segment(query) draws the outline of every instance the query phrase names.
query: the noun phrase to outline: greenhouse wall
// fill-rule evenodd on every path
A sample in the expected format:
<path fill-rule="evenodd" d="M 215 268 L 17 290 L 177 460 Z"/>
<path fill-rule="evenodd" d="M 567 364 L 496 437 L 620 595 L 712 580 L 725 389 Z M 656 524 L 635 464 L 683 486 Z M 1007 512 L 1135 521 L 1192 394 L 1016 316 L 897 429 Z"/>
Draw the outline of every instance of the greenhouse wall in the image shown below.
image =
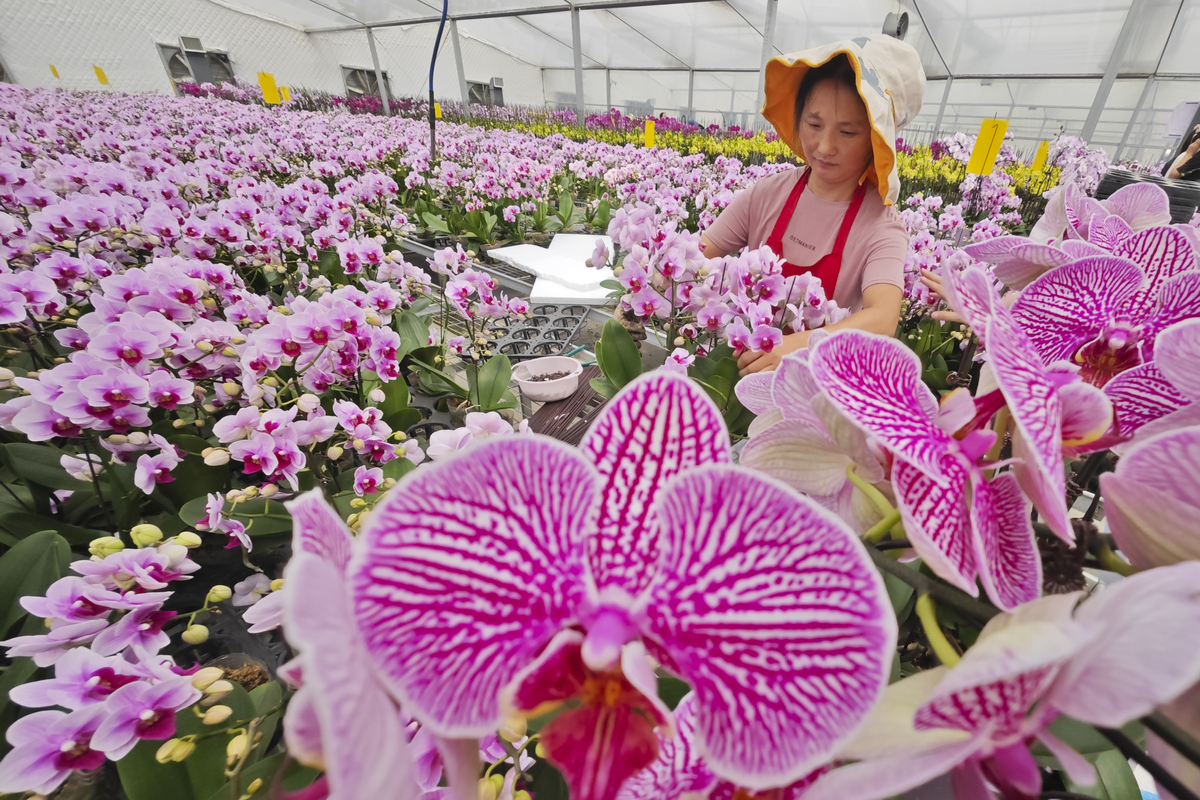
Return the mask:
<path fill-rule="evenodd" d="M 279 85 L 317 89 L 340 94 L 345 92 L 341 66 L 371 68 L 371 59 L 364 31 L 307 34 L 301 29 L 228 8 L 211 0 L 105 0 L 43 0 L 37 3 L 0 3 L 0 55 L 15 82 L 31 87 L 58 87 L 75 90 L 101 88 L 94 67 L 102 68 L 113 90 L 170 92 L 172 88 L 158 45 L 178 45 L 180 35 L 198 37 L 207 50 L 227 52 L 236 75 L 254 82 L 259 71 L 271 72 Z M 380 61 L 396 94 L 424 94 L 436 25 L 418 25 L 377 29 Z M 540 105 L 545 102 L 540 69 L 464 34 L 461 40 L 466 78 L 485 82 L 496 76 L 504 79 L 505 102 Z M 461 95 L 448 36 L 439 58 L 435 89 L 439 97 L 458 100 Z M 58 79 L 51 72 L 51 64 L 58 70 Z"/>

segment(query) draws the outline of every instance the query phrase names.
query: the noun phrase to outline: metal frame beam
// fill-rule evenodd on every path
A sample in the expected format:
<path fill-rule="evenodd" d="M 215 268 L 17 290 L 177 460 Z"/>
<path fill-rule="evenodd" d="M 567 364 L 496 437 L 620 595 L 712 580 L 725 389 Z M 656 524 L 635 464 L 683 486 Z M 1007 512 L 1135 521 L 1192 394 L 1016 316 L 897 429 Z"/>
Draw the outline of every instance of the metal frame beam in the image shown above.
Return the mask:
<path fill-rule="evenodd" d="M 366 30 L 370 52 L 385 115 L 390 116 L 390 107 L 389 88 L 383 74 L 378 57 L 376 44 L 374 34 L 372 28 L 368 27 Z"/>
<path fill-rule="evenodd" d="M 1109 58 L 1104 74 L 1081 132 L 1081 138 L 1085 141 L 1090 141 L 1117 76 L 1145 4 L 1145 0 L 1132 0 L 1116 42 Z"/>
<path fill-rule="evenodd" d="M 758 115 L 763 106 L 765 99 L 765 69 L 774 49 L 774 37 L 778 7 L 778 0 L 766 0 L 766 14 L 763 33 L 763 45 L 760 63 L 758 87 L 755 106 L 756 124 L 758 121 Z"/>
<path fill-rule="evenodd" d="M 450 31 L 462 101 L 464 118 L 470 120 L 470 96 L 469 89 L 465 75 L 457 24 L 456 19 L 449 19 Z"/>
<path fill-rule="evenodd" d="M 1132 132 L 1135 127 L 1143 106 L 1153 88 L 1154 78 L 1152 77 L 1146 79 L 1144 86 L 1135 107 L 1132 112 L 1128 123 L 1115 153 L 1115 159 L 1120 160 L 1129 138 Z"/>
<path fill-rule="evenodd" d="M 578 124 L 583 125 L 586 116 L 584 98 L 584 92 L 582 66 L 582 52 L 580 18 L 579 14 L 581 10 L 573 5 L 571 9 L 571 16 L 575 86 L 577 117 Z"/>
<path fill-rule="evenodd" d="M 586 3 L 575 5 L 496 11 L 478 12 L 454 15 L 456 19 L 463 21 L 537 15 L 551 13 L 562 13 L 577 8 L 581 10 L 608 10 L 635 7 L 693 4 L 710 0 L 607 0 L 606 2 Z M 373 22 L 369 26 L 377 28 L 413 25 L 440 21 L 440 15 L 408 19 Z M 306 29 L 306 33 L 338 32 L 366 27 L 366 22 L 356 25 Z"/>
<path fill-rule="evenodd" d="M 946 84 L 944 88 L 943 95 L 940 105 L 934 128 L 934 136 L 939 135 L 942 129 L 942 124 L 954 78 L 950 76 L 946 78 Z"/>

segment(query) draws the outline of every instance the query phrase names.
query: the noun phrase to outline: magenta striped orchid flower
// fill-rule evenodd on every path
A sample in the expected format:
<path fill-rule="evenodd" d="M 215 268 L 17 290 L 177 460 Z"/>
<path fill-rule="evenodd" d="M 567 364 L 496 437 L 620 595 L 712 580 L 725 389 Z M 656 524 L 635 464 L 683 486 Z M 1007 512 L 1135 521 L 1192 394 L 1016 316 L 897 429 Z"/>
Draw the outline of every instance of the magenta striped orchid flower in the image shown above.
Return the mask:
<path fill-rule="evenodd" d="M 1154 343 L 1154 361 L 1142 364 L 1118 375 L 1105 386 L 1105 392 L 1112 400 L 1116 413 L 1116 423 L 1120 439 L 1148 437 L 1179 428 L 1200 425 L 1200 317 L 1176 323 L 1159 334 Z"/>
<path fill-rule="evenodd" d="M 1133 184 L 1122 187 L 1105 200 L 1097 201 L 1085 196 L 1070 183 L 1053 198 L 1030 236 L 1003 236 L 964 247 L 966 254 L 994 266 L 992 272 L 999 281 L 1011 289 L 1021 290 L 1044 273 L 1082 258 L 1111 252 L 1136 233 L 1154 227 L 1170 225 L 1169 198 L 1160 187 L 1149 184 Z"/>
<path fill-rule="evenodd" d="M 486 443 L 410 474 L 376 506 L 358 538 L 348 571 L 355 621 L 373 672 L 405 709 L 433 733 L 445 737 L 477 737 L 493 731 L 511 714 L 531 716 L 568 704 L 540 733 L 543 749 L 567 779 L 575 800 L 613 800 L 624 781 L 654 761 L 659 749 L 656 727 L 671 736 L 672 716 L 656 697 L 655 662 L 691 684 L 696 696 L 696 739 L 712 771 L 751 789 L 784 784 L 808 773 L 854 734 L 885 686 L 896 634 L 895 618 L 881 580 L 854 534 L 832 515 L 778 482 L 730 464 L 729 441 L 719 411 L 699 387 L 682 376 L 659 372 L 629 383 L 603 410 L 578 449 L 535 435 Z"/>
<path fill-rule="evenodd" d="M 1157 334 L 1176 322 L 1200 315 L 1200 278 L 1196 254 L 1188 237 L 1173 227 L 1157 227 L 1132 235 L 1113 250 L 1112 254 L 1086 257 L 1047 272 L 1024 289 L 1011 310 L 1020 326 L 1026 331 L 1045 364 L 1066 360 L 1079 366 L 1085 380 L 1101 388 L 1121 372 L 1153 360 L 1153 344 Z"/>
<path fill-rule="evenodd" d="M 975 331 L 987 352 L 989 372 L 998 388 L 979 397 L 977 403 L 984 418 L 1006 404 L 1014 424 L 1013 437 L 1014 474 L 1018 483 L 1055 534 L 1069 543 L 1075 539 L 1067 515 L 1063 462 L 1064 452 L 1074 453 L 1102 440 L 1114 421 L 1112 403 L 1102 391 L 1082 381 L 1078 368 L 1065 362 L 1045 366 L 1031 339 L 1019 325 L 983 271 L 977 265 L 957 273 L 947 268 L 943 276 L 951 304 Z"/>
<path fill-rule="evenodd" d="M 847 470 L 852 469 L 858 477 L 890 496 L 891 488 L 886 479 L 885 458 L 881 449 L 872 446 L 866 435 L 835 408 L 824 395 L 812 374 L 807 349 L 786 355 L 774 371 L 757 373 L 741 379 L 734 388 L 741 403 L 757 415 L 748 430 L 749 438 L 739 454 L 739 463 L 782 481 L 835 513 L 861 534 L 882 519 L 881 513 L 848 478 Z M 810 348 L 826 334 L 818 331 L 810 341 Z"/>
<path fill-rule="evenodd" d="M 292 756 L 301 762 L 325 771 L 321 781 L 332 797 L 384 797 L 413 798 L 420 796 L 404 730 L 405 719 L 392 699 L 370 672 L 363 642 L 355 627 L 345 575 L 354 537 L 316 489 L 286 504 L 293 518 L 293 555 L 286 568 L 283 595 L 284 628 L 289 642 L 301 655 L 284 666 L 289 681 L 302 684 L 289 704 L 284 720 L 285 741 Z"/>
<path fill-rule="evenodd" d="M 1075 783 L 1089 787 L 1096 778 L 1090 763 L 1046 729 L 1061 715 L 1106 728 L 1117 728 L 1176 698 L 1200 678 L 1200 562 L 1188 562 L 1145 572 L 1105 588 L 1079 605 L 1083 592 L 1043 597 L 991 620 L 957 666 L 924 671 L 891 685 L 858 737 L 839 752 L 839 758 L 848 763 L 820 776 L 804 795 L 805 800 L 869 800 L 901 794 L 949 771 L 956 800 L 993 800 L 993 786 L 1005 799 L 1036 798 L 1042 790 L 1041 773 L 1028 748 L 1037 740 L 1045 746 Z"/>
<path fill-rule="evenodd" d="M 918 554 L 936 574 L 969 594 L 978 595 L 977 578 L 981 579 L 991 601 L 1006 610 L 1039 596 L 1041 588 L 1041 561 L 1035 543 L 1028 505 L 1014 476 L 1005 472 L 987 481 L 981 460 L 995 444 L 996 434 L 983 426 L 992 414 L 978 414 L 976 404 L 964 388 L 948 394 L 940 404 L 921 380 L 921 362 L 915 353 L 894 339 L 855 330 L 842 330 L 816 344 L 810 358 L 811 370 L 833 406 L 890 451 L 894 457 L 891 479 L 907 536 Z"/>

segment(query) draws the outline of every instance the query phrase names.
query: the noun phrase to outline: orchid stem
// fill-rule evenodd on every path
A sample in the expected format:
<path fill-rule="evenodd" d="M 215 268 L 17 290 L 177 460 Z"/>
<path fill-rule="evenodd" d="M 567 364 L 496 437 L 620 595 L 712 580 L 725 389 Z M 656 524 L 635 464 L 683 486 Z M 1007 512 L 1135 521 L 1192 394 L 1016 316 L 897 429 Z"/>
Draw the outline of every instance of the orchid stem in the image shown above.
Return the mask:
<path fill-rule="evenodd" d="M 1109 545 L 1103 544 L 1100 548 L 1098 555 L 1098 559 L 1103 568 L 1126 577 L 1133 575 L 1136 571 L 1130 564 L 1116 555 Z"/>
<path fill-rule="evenodd" d="M 893 509 L 878 523 L 869 529 L 865 535 L 865 538 L 872 543 L 877 543 L 894 527 L 901 521 L 901 515 L 899 510 Z"/>
<path fill-rule="evenodd" d="M 935 654 L 944 666 L 952 668 L 959 663 L 961 657 L 946 636 L 936 618 L 936 607 L 932 598 L 929 594 L 921 594 L 916 603 L 915 610 L 924 630 L 928 641 Z"/>
<path fill-rule="evenodd" d="M 1200 742 L 1170 719 L 1160 712 L 1155 712 L 1150 715 L 1141 719 L 1144 726 L 1177 752 L 1196 765 L 1200 766 Z"/>
<path fill-rule="evenodd" d="M 958 589 L 941 583 L 922 574 L 917 570 L 897 562 L 887 554 L 870 544 L 865 542 L 866 550 L 877 568 L 882 572 L 888 573 L 918 590 L 921 594 L 926 594 L 960 611 L 979 622 L 985 622 L 1000 613 L 998 609 L 974 598 Z"/>
<path fill-rule="evenodd" d="M 847 468 L 846 474 L 853 486 L 863 492 L 885 519 L 898 512 L 879 490 L 856 474 L 855 469 L 855 464 L 851 463 Z M 890 526 L 892 538 L 899 539 L 906 536 L 901 520 L 898 516 Z M 882 538 L 882 532 L 870 541 L 877 541 Z"/>

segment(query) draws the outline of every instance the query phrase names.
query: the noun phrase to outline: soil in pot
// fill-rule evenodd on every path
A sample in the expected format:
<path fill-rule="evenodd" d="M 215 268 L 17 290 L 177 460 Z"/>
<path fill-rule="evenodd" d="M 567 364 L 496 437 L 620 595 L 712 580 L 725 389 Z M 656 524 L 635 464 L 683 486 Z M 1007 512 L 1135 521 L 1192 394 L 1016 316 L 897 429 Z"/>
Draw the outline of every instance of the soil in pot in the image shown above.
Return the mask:
<path fill-rule="evenodd" d="M 527 381 L 534 382 L 545 382 L 555 380 L 562 378 L 568 377 L 571 373 L 567 371 L 559 371 L 530 377 Z"/>

